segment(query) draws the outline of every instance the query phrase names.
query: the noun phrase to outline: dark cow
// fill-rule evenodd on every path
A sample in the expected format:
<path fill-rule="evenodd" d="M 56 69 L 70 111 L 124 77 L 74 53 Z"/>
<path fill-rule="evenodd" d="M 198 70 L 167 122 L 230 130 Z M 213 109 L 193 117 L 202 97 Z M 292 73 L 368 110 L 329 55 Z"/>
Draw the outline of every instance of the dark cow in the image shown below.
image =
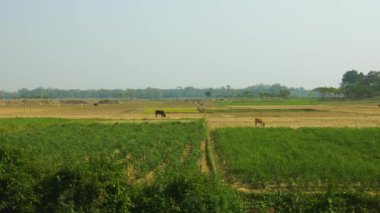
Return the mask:
<path fill-rule="evenodd" d="M 166 117 L 166 115 L 164 111 L 162 110 L 156 110 L 155 113 L 156 117 L 159 115 L 161 115 L 161 117 Z"/>
<path fill-rule="evenodd" d="M 93 106 L 98 106 L 98 103 L 94 103 Z"/>
<path fill-rule="evenodd" d="M 265 127 L 265 122 L 260 118 L 255 118 L 255 126 L 258 126 L 259 124 L 263 127 Z"/>

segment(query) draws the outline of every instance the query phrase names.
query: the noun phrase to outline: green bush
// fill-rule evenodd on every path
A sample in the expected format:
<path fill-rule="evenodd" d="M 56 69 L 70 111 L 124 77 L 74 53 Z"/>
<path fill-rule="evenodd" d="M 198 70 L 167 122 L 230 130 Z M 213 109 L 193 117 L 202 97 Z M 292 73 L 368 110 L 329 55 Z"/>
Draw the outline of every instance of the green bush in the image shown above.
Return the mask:
<path fill-rule="evenodd" d="M 15 150 L 4 145 L 0 144 L 0 212 L 30 212 L 34 210 L 34 207 L 38 200 L 38 197 L 33 188 L 36 182 L 34 174 L 37 174 L 33 167 L 30 166 L 26 158 L 21 154 L 20 154 L 19 150 Z"/>
<path fill-rule="evenodd" d="M 71 168 L 66 168 L 51 176 L 43 180 L 37 187 L 42 196 L 40 205 L 38 207 L 39 211 L 50 212 L 58 211 L 59 212 L 95 212 L 101 210 L 104 212 L 128 212 L 132 204 L 129 196 L 130 192 L 130 186 L 126 183 L 121 181 L 120 173 L 117 172 L 118 168 L 107 162 L 94 162 L 93 164 L 87 165 L 78 165 Z"/>
<path fill-rule="evenodd" d="M 170 177 L 165 177 L 151 185 L 143 188 L 141 190 L 135 197 L 133 202 L 135 205 L 132 211 L 135 212 L 242 212 L 243 208 L 243 204 L 239 196 L 227 186 L 220 183 L 220 180 L 207 176 L 188 174 L 182 173 L 184 174 L 174 174 Z"/>

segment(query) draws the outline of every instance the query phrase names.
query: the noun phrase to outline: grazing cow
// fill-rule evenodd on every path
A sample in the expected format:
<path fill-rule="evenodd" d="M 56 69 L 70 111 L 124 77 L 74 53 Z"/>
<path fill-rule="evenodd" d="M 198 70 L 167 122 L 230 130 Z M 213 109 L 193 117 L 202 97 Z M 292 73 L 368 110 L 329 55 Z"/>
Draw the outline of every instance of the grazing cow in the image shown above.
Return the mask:
<path fill-rule="evenodd" d="M 164 111 L 162 110 L 156 110 L 155 113 L 156 117 L 159 115 L 161 115 L 161 117 L 166 117 L 166 115 Z"/>
<path fill-rule="evenodd" d="M 98 103 L 94 103 L 93 106 L 98 106 Z"/>
<path fill-rule="evenodd" d="M 255 126 L 258 126 L 259 124 L 263 127 L 265 127 L 265 122 L 260 118 L 255 118 Z"/>

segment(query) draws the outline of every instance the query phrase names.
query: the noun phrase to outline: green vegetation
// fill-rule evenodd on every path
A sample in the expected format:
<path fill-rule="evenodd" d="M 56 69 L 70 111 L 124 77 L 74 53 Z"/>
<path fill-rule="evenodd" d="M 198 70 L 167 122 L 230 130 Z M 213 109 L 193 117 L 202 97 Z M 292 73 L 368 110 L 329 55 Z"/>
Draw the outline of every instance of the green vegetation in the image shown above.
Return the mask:
<path fill-rule="evenodd" d="M 158 109 L 163 110 L 167 113 L 196 113 L 200 112 L 215 113 L 237 113 L 258 112 L 318 112 L 322 110 L 310 109 L 311 108 L 290 109 L 264 109 L 244 108 L 233 108 L 223 107 L 221 108 L 203 108 L 199 109 L 195 108 L 160 108 Z M 144 114 L 154 114 L 156 109 L 151 108 L 149 109 L 144 110 Z"/>
<path fill-rule="evenodd" d="M 286 96 L 295 97 L 310 97 L 310 91 L 303 88 L 294 88 L 283 86 L 279 84 L 268 85 L 260 84 L 240 89 L 235 89 L 228 85 L 217 88 L 196 88 L 189 86 L 184 88 L 180 87 L 173 89 L 161 89 L 148 87 L 144 89 L 111 89 L 85 90 L 73 89 L 67 90 L 48 88 L 36 88 L 31 90 L 24 88 L 14 92 L 0 91 L 0 98 L 11 99 L 74 99 L 108 99 L 112 98 L 121 99 L 159 99 L 163 98 L 167 99 L 194 98 L 219 98 L 226 97 L 230 98 L 237 97 L 288 97 Z"/>
<path fill-rule="evenodd" d="M 380 96 L 380 71 L 372 71 L 368 72 L 365 76 L 365 74 L 361 72 L 360 73 L 356 70 L 350 70 L 352 71 L 347 71 L 343 76 L 341 84 L 341 89 L 345 95 L 346 97 L 357 98 L 368 98 L 373 97 Z"/>
<path fill-rule="evenodd" d="M 226 128 L 215 130 L 212 135 L 217 151 L 225 162 L 228 174 L 236 177 L 241 181 L 249 184 L 256 189 L 267 188 L 294 190 L 326 190 L 330 189 L 380 191 L 380 128 L 372 128 L 357 129 L 349 128 L 302 128 L 298 129 L 282 128 Z"/>
<path fill-rule="evenodd" d="M 339 98 L 343 97 L 342 90 L 338 88 L 330 87 L 318 87 L 314 89 L 313 90 L 313 91 L 318 92 L 322 98 L 326 99 L 329 98 Z"/>
<path fill-rule="evenodd" d="M 342 97 L 353 98 L 357 99 L 379 97 L 380 95 L 380 71 L 370 71 L 366 74 L 360 72 L 360 73 L 356 70 L 350 70 L 343 74 L 341 83 L 340 88 L 328 87 L 318 87 L 312 90 L 315 92 L 317 92 L 324 98 L 331 98 Z"/>
<path fill-rule="evenodd" d="M 275 210 L 281 212 L 366 212 L 380 210 L 380 197 L 372 195 L 379 192 L 380 168 L 380 130 L 376 128 L 361 129 L 307 128 L 296 129 L 280 128 L 239 128 L 217 129 L 212 134 L 216 149 L 206 147 L 206 157 L 211 167 L 208 175 L 200 173 L 199 163 L 201 151 L 200 146 L 202 140 L 209 141 L 204 120 L 194 120 L 189 122 L 135 123 L 105 123 L 101 120 L 44 119 L 0 119 L 0 212 L 262 212 Z M 214 161 L 215 153 L 219 154 L 219 159 L 225 161 L 226 173 L 257 189 L 259 193 L 237 193 L 222 181 L 215 169 L 220 167 Z M 273 188 L 279 192 L 265 191 Z M 362 193 L 369 190 L 372 194 Z"/>
<path fill-rule="evenodd" d="M 211 113 L 237 113 L 256 112 L 280 112 L 278 113 L 287 112 L 319 112 L 323 110 L 311 109 L 306 108 L 294 109 L 263 109 L 245 108 L 208 108 L 204 110 L 206 111 L 204 112 Z"/>
<path fill-rule="evenodd" d="M 109 124 L 102 124 L 92 120 L 36 119 L 0 119 L 0 212 L 99 212 L 177 212 L 181 211 L 198 212 L 226 212 L 241 209 L 241 203 L 237 195 L 215 178 L 200 175 L 198 166 L 200 141 L 204 139 L 206 130 L 205 124 L 202 120 L 190 122 L 167 122 L 159 124 L 144 123 L 140 124 L 119 123 Z"/>
<path fill-rule="evenodd" d="M 271 193 L 249 194 L 242 194 L 242 196 L 246 202 L 246 209 L 252 212 L 327 212 L 361 212 L 365 213 L 370 212 L 378 212 L 380 208 L 380 196 L 374 196 L 363 193 L 345 192 L 330 192 L 332 191 L 324 193 L 309 193 L 309 194 L 294 192 L 277 192 Z"/>
<path fill-rule="evenodd" d="M 302 99 L 252 99 L 244 99 L 242 100 L 238 99 L 234 99 L 226 101 L 220 102 L 218 103 L 222 106 L 243 106 L 270 105 L 316 105 L 321 103 L 319 100 L 310 98 L 306 98 Z"/>
<path fill-rule="evenodd" d="M 160 108 L 158 109 L 163 110 L 167 113 L 198 113 L 197 108 Z M 143 111 L 145 112 L 143 113 L 148 114 L 154 114 L 156 110 L 157 109 L 150 108 Z"/>

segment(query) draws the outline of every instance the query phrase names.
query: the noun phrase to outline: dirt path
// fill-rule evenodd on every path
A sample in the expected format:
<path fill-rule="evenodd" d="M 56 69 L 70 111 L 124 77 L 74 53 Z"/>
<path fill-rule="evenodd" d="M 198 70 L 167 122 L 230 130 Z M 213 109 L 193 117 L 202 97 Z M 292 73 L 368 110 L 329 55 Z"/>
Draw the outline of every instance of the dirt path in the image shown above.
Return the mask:
<path fill-rule="evenodd" d="M 207 174 L 211 171 L 210 170 L 207 159 L 207 144 L 206 140 L 203 140 L 201 143 L 200 148 L 201 152 L 201 156 L 199 162 L 200 171 L 203 173 Z"/>

